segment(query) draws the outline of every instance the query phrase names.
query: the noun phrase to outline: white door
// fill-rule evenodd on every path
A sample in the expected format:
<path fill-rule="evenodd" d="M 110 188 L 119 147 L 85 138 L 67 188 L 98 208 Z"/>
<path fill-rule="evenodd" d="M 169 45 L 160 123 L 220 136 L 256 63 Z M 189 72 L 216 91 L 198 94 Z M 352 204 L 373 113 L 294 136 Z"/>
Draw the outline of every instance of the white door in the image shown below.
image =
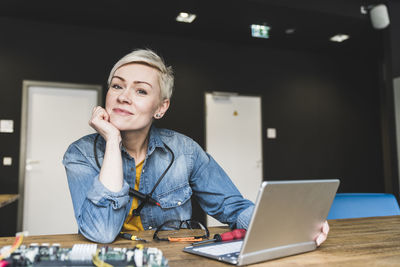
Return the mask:
<path fill-rule="evenodd" d="M 21 199 L 19 209 L 19 229 L 28 230 L 30 235 L 76 233 L 78 229 L 75 219 L 65 171 L 62 162 L 63 155 L 68 147 L 72 142 L 85 135 L 93 132 L 88 123 L 93 107 L 97 105 L 101 96 L 101 87 L 84 85 L 24 81 L 21 131 L 20 190 Z"/>
<path fill-rule="evenodd" d="M 206 93 L 206 150 L 222 167 L 232 180 L 244 197 L 254 202 L 256 198 L 259 187 L 262 181 L 262 140 L 261 117 L 261 97 L 255 96 L 243 96 L 234 94 L 220 93 Z M 210 226 L 222 225 L 210 216 L 207 216 L 207 224 Z"/>

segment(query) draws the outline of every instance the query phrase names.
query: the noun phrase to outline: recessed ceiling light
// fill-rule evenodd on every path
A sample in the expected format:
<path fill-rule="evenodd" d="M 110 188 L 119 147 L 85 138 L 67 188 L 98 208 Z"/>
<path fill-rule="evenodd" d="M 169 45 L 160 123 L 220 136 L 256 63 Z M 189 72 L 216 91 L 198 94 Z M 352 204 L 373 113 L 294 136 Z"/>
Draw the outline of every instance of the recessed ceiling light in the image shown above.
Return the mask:
<path fill-rule="evenodd" d="M 253 24 L 251 26 L 251 31 L 252 37 L 261 38 L 269 39 L 269 31 L 271 28 L 265 25 L 261 25 Z"/>
<path fill-rule="evenodd" d="M 336 35 L 331 37 L 330 40 L 334 42 L 342 42 L 350 38 L 350 36 L 346 34 L 338 34 Z"/>
<path fill-rule="evenodd" d="M 193 22 L 196 17 L 196 15 L 194 14 L 189 13 L 185 12 L 180 12 L 178 16 L 176 17 L 176 21 L 180 22 L 189 23 Z"/>
<path fill-rule="evenodd" d="M 296 31 L 295 30 L 294 28 L 288 28 L 290 29 L 286 29 L 285 32 L 287 34 L 292 34 Z"/>

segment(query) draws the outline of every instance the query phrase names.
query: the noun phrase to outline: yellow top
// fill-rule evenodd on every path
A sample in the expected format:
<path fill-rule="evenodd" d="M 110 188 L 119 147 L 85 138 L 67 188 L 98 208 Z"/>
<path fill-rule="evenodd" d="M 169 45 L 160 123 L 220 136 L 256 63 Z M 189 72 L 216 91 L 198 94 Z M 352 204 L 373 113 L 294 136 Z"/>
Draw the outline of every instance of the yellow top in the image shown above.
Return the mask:
<path fill-rule="evenodd" d="M 135 231 L 144 230 L 141 220 L 140 216 L 134 216 L 132 215 L 132 211 L 138 207 L 138 200 L 135 196 L 132 200 L 132 205 L 129 214 L 126 219 L 123 226 L 123 230 L 127 231 L 128 230 L 132 231 L 131 230 Z M 139 186 L 141 173 L 143 166 L 144 161 L 143 161 L 137 165 L 136 166 L 136 179 L 134 188 L 135 190 L 139 190 Z"/>

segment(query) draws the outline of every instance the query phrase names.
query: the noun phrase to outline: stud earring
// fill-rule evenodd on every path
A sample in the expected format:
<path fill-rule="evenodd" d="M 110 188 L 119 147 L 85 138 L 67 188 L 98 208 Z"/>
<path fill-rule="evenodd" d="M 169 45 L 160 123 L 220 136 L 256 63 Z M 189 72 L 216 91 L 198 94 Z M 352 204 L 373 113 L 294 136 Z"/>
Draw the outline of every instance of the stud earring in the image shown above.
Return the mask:
<path fill-rule="evenodd" d="M 160 118 L 161 115 L 160 114 L 156 114 L 156 118 Z"/>

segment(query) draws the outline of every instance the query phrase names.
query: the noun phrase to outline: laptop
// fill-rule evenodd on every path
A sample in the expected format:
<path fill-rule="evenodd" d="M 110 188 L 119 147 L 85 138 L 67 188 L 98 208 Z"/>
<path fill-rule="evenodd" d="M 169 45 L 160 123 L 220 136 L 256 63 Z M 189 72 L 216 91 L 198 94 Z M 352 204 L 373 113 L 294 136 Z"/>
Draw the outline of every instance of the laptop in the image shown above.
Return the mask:
<path fill-rule="evenodd" d="M 249 226 L 244 240 L 225 241 L 185 247 L 183 251 L 240 266 L 311 251 L 316 249 L 315 239 L 321 231 L 322 226 L 328 214 L 340 182 L 337 178 L 328 180 L 304 180 L 282 181 L 266 181 L 261 184 Z"/>

